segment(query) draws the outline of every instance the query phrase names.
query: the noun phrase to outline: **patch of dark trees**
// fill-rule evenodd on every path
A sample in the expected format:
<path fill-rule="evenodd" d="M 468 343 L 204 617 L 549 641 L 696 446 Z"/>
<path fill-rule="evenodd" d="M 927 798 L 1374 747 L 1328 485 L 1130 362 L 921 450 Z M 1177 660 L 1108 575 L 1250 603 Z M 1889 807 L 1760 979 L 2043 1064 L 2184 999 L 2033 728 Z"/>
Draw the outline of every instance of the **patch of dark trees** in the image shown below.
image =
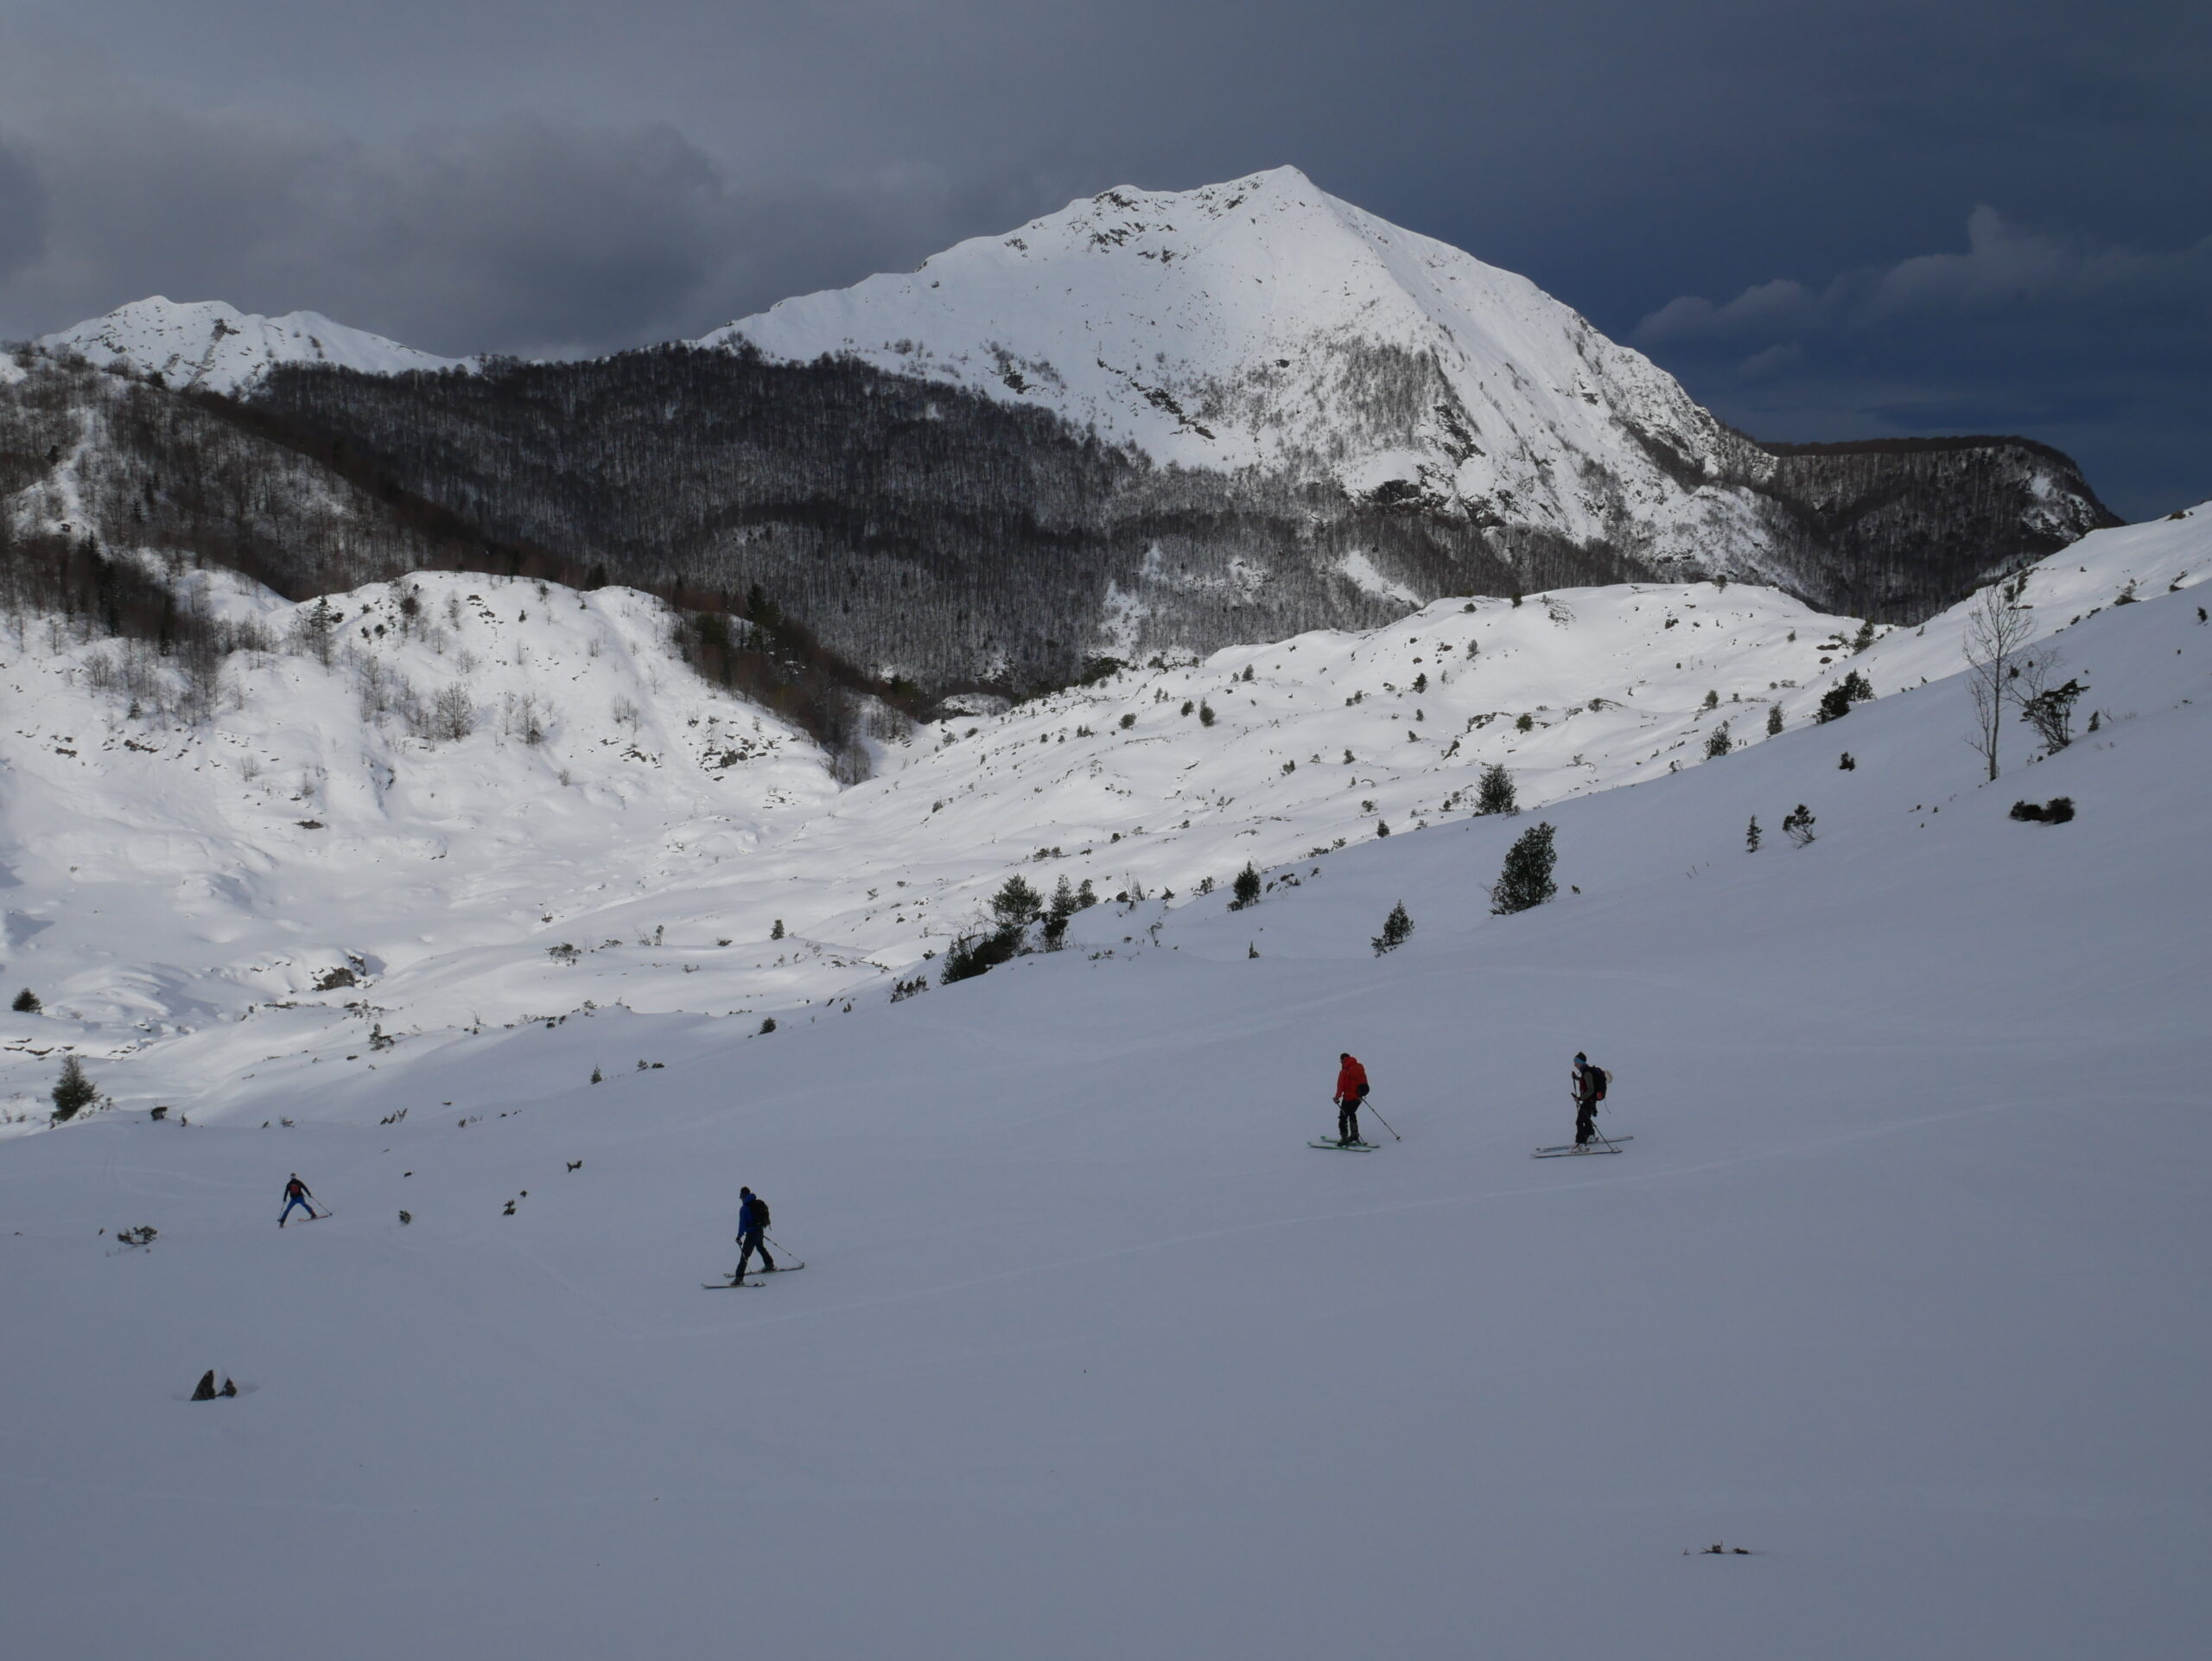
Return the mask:
<path fill-rule="evenodd" d="M 149 640 L 188 628 L 124 574 L 102 571 L 100 547 L 155 547 L 187 563 L 231 567 L 296 600 L 423 570 L 485 570 L 593 588 L 617 582 L 659 595 L 682 616 L 677 642 L 702 672 L 787 715 L 835 747 L 849 741 L 866 693 L 912 714 L 953 690 L 1028 693 L 1080 679 L 1105 652 L 1135 657 L 1393 620 L 1404 605 L 1357 587 L 1339 568 L 1356 551 L 1422 599 L 1678 576 L 1629 546 L 1580 544 L 1387 489 L 1357 499 L 1311 477 L 1163 467 L 1041 410 L 832 358 L 799 365 L 677 344 L 575 364 L 493 363 L 484 372 L 372 376 L 316 366 L 280 369 L 244 403 L 19 352 L 24 378 L 0 390 L 0 491 L 31 487 L 74 450 L 84 524 L 2 550 L 15 587 L 65 597 L 73 614 Z M 1953 602 L 1997 569 L 2050 551 L 2112 518 L 2060 454 L 2024 439 L 1897 440 L 1836 445 L 1766 445 L 1732 434 L 1720 477 L 1655 438 L 1644 448 L 1685 488 L 1735 485 L 1761 500 L 1774 570 L 1802 598 L 1831 611 L 1908 624 Z M 2057 473 L 2057 505 L 2037 487 Z"/>

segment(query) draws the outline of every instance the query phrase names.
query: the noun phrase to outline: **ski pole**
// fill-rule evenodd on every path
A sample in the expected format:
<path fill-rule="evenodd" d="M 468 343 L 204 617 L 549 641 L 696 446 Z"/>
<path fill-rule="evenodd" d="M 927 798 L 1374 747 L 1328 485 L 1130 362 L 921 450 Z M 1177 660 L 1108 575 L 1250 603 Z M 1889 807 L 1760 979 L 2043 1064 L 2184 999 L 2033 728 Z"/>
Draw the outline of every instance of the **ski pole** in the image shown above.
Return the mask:
<path fill-rule="evenodd" d="M 1389 1131 L 1395 1140 L 1403 1140 L 1380 1114 L 1373 1109 L 1370 1100 L 1363 1100 L 1358 1104 L 1363 1109 L 1372 1113 L 1377 1121 L 1382 1124 L 1384 1129 Z"/>

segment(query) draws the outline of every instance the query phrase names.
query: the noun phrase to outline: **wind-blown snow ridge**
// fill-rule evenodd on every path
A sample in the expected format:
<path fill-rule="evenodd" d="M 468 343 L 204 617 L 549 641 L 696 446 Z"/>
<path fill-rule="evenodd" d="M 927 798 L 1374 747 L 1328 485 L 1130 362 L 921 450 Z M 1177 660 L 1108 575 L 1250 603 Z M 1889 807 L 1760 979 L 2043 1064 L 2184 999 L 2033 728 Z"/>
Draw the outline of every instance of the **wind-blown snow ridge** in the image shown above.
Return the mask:
<path fill-rule="evenodd" d="M 232 395 L 249 390 L 278 364 L 324 363 L 373 374 L 467 367 L 466 361 L 443 358 L 339 323 L 313 311 L 296 311 L 275 317 L 242 313 L 221 302 L 176 302 L 156 295 L 42 338 L 38 344 L 51 350 L 75 351 L 99 365 L 124 364 L 140 372 L 156 375 L 173 389 L 194 388 Z"/>

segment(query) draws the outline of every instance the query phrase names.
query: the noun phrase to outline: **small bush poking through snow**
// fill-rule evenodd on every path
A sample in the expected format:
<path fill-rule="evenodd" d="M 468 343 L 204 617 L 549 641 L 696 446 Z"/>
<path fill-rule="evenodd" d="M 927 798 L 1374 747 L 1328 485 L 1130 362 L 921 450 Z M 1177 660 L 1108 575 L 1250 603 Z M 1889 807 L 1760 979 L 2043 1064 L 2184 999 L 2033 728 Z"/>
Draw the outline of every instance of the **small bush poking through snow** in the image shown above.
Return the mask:
<path fill-rule="evenodd" d="M 1800 848 L 1808 845 L 1815 837 L 1814 828 L 1815 818 L 1805 805 L 1800 804 L 1783 818 L 1783 828 L 1794 844 Z"/>
<path fill-rule="evenodd" d="M 2075 811 L 2070 797 L 2059 797 L 2042 805 L 2024 801 L 2016 802 L 2010 810 L 2009 818 L 2017 821 L 2051 823 L 2067 823 L 2075 818 Z"/>

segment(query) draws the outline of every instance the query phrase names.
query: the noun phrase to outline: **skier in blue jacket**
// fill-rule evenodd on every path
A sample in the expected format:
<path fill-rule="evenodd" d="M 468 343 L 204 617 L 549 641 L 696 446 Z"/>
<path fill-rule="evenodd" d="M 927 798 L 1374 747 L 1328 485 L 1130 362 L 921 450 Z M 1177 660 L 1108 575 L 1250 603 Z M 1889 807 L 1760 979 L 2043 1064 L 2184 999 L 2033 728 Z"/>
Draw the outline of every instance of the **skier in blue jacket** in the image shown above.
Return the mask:
<path fill-rule="evenodd" d="M 740 1261 L 733 1280 L 743 1281 L 752 1256 L 758 1251 L 764 1272 L 775 1272 L 776 1266 L 766 1244 L 765 1232 L 771 1221 L 768 1206 L 747 1187 L 741 1187 L 737 1240 L 741 1248 Z"/>

